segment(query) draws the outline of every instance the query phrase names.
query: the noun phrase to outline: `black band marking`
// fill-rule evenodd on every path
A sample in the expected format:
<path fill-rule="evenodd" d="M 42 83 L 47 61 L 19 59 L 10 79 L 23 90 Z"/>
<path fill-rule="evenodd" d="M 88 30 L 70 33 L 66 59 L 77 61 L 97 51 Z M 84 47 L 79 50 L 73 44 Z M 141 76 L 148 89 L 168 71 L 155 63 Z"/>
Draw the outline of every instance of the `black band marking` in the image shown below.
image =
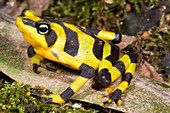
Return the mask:
<path fill-rule="evenodd" d="M 80 76 L 85 77 L 83 78 L 88 78 L 88 79 L 93 77 L 94 75 L 95 77 L 95 70 L 91 67 L 83 63 L 82 65 L 81 63 L 81 66 L 79 68 L 81 72 Z"/>
<path fill-rule="evenodd" d="M 98 80 L 97 80 L 100 85 L 105 88 L 109 86 L 111 82 L 111 74 L 108 72 L 109 70 L 105 68 L 104 68 L 102 69 L 101 69 L 98 76 Z"/>
<path fill-rule="evenodd" d="M 115 45 L 111 44 L 110 43 L 111 47 L 111 55 L 107 56 L 108 57 L 104 58 L 112 63 L 112 67 L 114 65 L 119 58 L 119 47 Z"/>
<path fill-rule="evenodd" d="M 126 54 L 130 57 L 131 63 L 137 63 L 137 58 L 133 53 L 129 52 Z"/>
<path fill-rule="evenodd" d="M 125 66 L 123 62 L 121 61 L 117 61 L 119 62 L 115 62 L 117 63 L 113 66 L 115 67 L 119 70 L 122 75 L 125 71 Z"/>
<path fill-rule="evenodd" d="M 86 30 L 91 32 L 96 35 L 102 30 L 93 29 L 89 28 L 86 28 Z"/>
<path fill-rule="evenodd" d="M 30 45 L 28 48 L 28 52 L 27 50 L 28 54 L 29 55 L 27 56 L 32 57 L 36 54 L 34 50 L 33 46 Z"/>
<path fill-rule="evenodd" d="M 96 38 L 94 38 L 95 40 L 93 47 L 93 54 L 94 54 L 96 58 L 101 60 L 103 56 L 103 49 L 105 42 L 103 40 Z"/>
<path fill-rule="evenodd" d="M 130 84 L 130 82 L 132 78 L 133 77 L 131 73 L 127 73 L 123 76 L 122 81 L 124 81 L 128 82 L 129 86 Z"/>
<path fill-rule="evenodd" d="M 119 100 L 121 100 L 122 91 L 120 89 L 116 89 L 113 93 L 110 94 L 110 98 L 112 101 L 116 101 L 117 102 Z"/>
<path fill-rule="evenodd" d="M 57 35 L 54 30 L 51 30 L 50 33 L 46 34 L 45 37 L 48 47 L 52 46 L 53 44 L 54 46 L 54 42 L 55 43 L 57 39 Z"/>
<path fill-rule="evenodd" d="M 121 34 L 117 33 L 116 32 L 114 40 L 110 42 L 114 43 L 112 44 L 117 44 L 121 42 L 122 38 Z"/>
<path fill-rule="evenodd" d="M 72 31 L 72 30 L 65 27 L 63 27 L 65 31 L 66 35 L 66 41 L 64 49 L 64 51 L 72 56 L 76 56 L 78 52 L 79 46 L 78 36 L 77 33 Z"/>
<path fill-rule="evenodd" d="M 77 28 L 86 34 L 87 34 L 95 38 L 96 38 L 94 34 L 94 32 L 93 34 L 90 30 L 82 28 L 83 27 L 77 26 L 76 25 Z"/>
<path fill-rule="evenodd" d="M 61 98 L 65 101 L 69 100 L 72 96 L 73 94 L 74 96 L 74 92 L 69 86 L 64 92 L 60 94 Z"/>

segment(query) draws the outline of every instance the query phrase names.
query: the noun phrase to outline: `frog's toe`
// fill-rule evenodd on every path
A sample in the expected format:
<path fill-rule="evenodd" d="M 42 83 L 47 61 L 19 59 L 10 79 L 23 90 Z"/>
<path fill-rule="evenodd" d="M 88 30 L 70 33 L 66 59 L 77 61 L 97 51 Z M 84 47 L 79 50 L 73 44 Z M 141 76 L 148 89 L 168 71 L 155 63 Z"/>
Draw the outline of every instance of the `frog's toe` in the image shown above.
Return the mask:
<path fill-rule="evenodd" d="M 47 95 L 40 94 L 38 93 L 28 92 L 25 94 L 29 96 L 33 96 L 44 97 L 48 99 L 40 104 L 45 104 L 49 102 L 52 102 L 53 100 L 54 99 L 49 97 L 51 96 Z M 52 93 L 48 90 L 42 90 L 48 94 L 50 94 Z"/>
<path fill-rule="evenodd" d="M 101 106 L 106 106 L 104 105 L 109 104 L 113 101 L 110 99 L 109 99 L 108 100 L 104 102 L 99 104 Z"/>
<path fill-rule="evenodd" d="M 56 73 L 59 74 L 61 73 L 61 70 L 57 70 Z"/>
<path fill-rule="evenodd" d="M 111 100 L 116 102 L 117 104 L 121 104 L 122 101 L 121 100 L 122 91 L 120 89 L 116 89 L 113 93 L 110 94 L 110 98 Z"/>
<path fill-rule="evenodd" d="M 45 104 L 49 102 L 58 103 L 65 103 L 65 102 L 61 97 L 60 95 L 56 94 L 51 94 L 51 92 L 47 90 L 44 90 L 47 94 L 48 95 L 36 93 L 31 92 L 27 92 L 26 95 L 30 96 L 34 96 L 43 97 L 47 99 L 47 100 L 41 103 L 41 104 Z"/>
<path fill-rule="evenodd" d="M 108 100 L 104 102 L 99 104 L 101 106 L 105 106 L 103 105 L 109 104 L 113 101 L 115 101 L 119 106 L 122 102 L 121 99 L 122 91 L 120 89 L 116 89 L 115 91 L 109 94 L 109 98 Z M 104 97 L 108 97 L 107 95 L 98 95 L 99 100 L 100 99 Z M 109 90 L 109 92 L 110 92 L 110 91 Z"/>
<path fill-rule="evenodd" d="M 53 100 L 53 98 L 50 98 L 45 101 L 40 104 L 45 104 L 49 102 L 52 102 Z"/>
<path fill-rule="evenodd" d="M 48 66 L 43 66 L 48 70 L 54 72 L 58 74 L 62 72 L 60 71 L 62 70 L 54 69 Z"/>
<path fill-rule="evenodd" d="M 38 74 L 42 71 L 41 70 L 37 68 L 40 67 L 38 65 L 34 63 L 33 66 L 33 71 L 37 74 Z"/>
<path fill-rule="evenodd" d="M 48 94 L 52 94 L 52 92 L 51 92 L 47 89 L 43 89 L 43 92 Z"/>

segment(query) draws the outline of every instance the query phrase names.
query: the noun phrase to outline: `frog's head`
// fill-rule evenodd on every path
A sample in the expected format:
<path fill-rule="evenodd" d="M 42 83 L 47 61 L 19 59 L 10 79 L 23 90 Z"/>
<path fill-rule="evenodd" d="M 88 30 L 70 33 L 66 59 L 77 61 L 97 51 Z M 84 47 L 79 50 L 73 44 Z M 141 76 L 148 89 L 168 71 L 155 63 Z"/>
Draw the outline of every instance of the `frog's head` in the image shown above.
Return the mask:
<path fill-rule="evenodd" d="M 49 23 L 48 19 L 42 18 L 37 16 L 34 11 L 30 10 L 26 10 L 26 9 L 22 11 L 21 15 L 18 16 L 16 20 L 16 24 L 18 28 L 22 33 L 23 36 L 27 42 L 35 48 L 36 48 L 40 47 L 45 49 L 54 44 L 55 43 L 48 42 L 51 40 L 47 40 L 51 37 L 53 37 L 53 35 L 56 35 L 55 32 L 52 32 L 50 22 Z M 55 42 L 54 40 L 53 42 Z"/>

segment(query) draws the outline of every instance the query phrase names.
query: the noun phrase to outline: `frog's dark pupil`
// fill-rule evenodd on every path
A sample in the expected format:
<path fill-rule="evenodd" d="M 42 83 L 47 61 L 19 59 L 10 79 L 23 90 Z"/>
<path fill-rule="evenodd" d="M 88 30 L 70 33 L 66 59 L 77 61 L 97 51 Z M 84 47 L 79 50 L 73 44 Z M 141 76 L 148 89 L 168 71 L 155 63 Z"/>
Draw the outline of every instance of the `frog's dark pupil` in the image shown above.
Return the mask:
<path fill-rule="evenodd" d="M 47 27 L 41 27 L 39 30 L 42 32 L 46 32 L 48 30 Z"/>

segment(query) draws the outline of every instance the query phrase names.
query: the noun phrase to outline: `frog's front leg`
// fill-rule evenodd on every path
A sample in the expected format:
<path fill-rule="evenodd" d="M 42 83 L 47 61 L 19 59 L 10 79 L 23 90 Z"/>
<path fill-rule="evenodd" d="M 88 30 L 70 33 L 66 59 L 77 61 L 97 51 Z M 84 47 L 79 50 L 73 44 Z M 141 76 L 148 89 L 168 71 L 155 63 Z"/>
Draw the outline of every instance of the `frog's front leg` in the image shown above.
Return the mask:
<path fill-rule="evenodd" d="M 42 71 L 37 69 L 39 68 L 37 67 L 42 67 L 48 70 L 54 72 L 59 73 L 62 71 L 60 70 L 59 70 L 51 68 L 43 63 L 45 63 L 45 62 L 44 58 L 40 55 L 35 52 L 33 46 L 29 46 L 28 51 L 28 55 L 30 60 L 33 65 L 33 71 L 38 74 Z"/>
<path fill-rule="evenodd" d="M 60 95 L 56 94 L 43 95 L 35 93 L 32 93 L 28 92 L 27 95 L 33 95 L 47 98 L 48 100 L 47 99 L 44 103 L 43 101 L 43 104 L 49 102 L 59 103 L 63 103 L 71 98 L 72 96 L 73 95 L 92 77 L 95 76 L 95 70 L 91 67 L 83 63 L 79 66 L 79 69 L 81 72 L 80 76 L 63 92 Z"/>
<path fill-rule="evenodd" d="M 117 87 L 108 88 L 104 89 L 110 93 L 110 98 L 109 100 L 105 102 L 100 104 L 100 105 L 104 105 L 113 101 L 114 101 L 119 104 L 121 103 L 121 96 L 124 91 L 128 88 L 131 80 L 134 74 L 136 66 L 137 59 L 136 58 L 132 53 L 129 52 L 126 54 L 114 64 L 110 64 L 112 63 L 108 61 L 111 59 L 107 58 L 102 62 L 100 67 L 99 70 L 99 75 L 98 80 L 99 84 L 103 85 L 103 87 L 107 87 L 121 75 L 124 74 L 122 81 Z M 100 98 L 103 96 L 99 95 L 99 99 Z M 108 63 L 106 66 L 105 63 Z M 105 64 L 102 64 L 103 63 Z"/>

